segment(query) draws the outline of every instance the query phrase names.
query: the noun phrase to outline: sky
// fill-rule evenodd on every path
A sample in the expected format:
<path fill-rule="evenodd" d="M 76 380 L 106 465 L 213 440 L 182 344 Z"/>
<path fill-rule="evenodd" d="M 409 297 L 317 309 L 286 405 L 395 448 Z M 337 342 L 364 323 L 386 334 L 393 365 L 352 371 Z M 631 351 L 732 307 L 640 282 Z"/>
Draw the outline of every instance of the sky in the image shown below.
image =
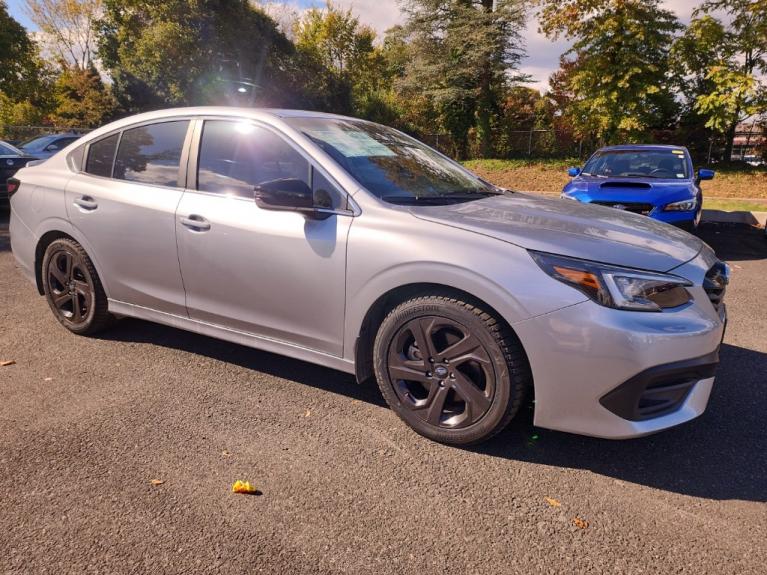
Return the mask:
<path fill-rule="evenodd" d="M 520 72 L 531 75 L 533 81 L 528 85 L 543 91 L 547 89 L 549 75 L 558 68 L 560 55 L 569 48 L 569 42 L 562 40 L 554 43 L 537 32 L 538 25 L 534 13 L 528 19 L 526 31 L 523 35 L 526 45 L 527 56 L 521 63 Z M 334 5 L 341 8 L 351 7 L 362 23 L 368 24 L 382 35 L 384 31 L 394 25 L 402 22 L 403 18 L 397 0 L 334 0 Z M 701 0 L 663 0 L 664 7 L 675 12 L 682 22 L 688 22 L 694 8 L 700 4 Z M 18 21 L 30 30 L 35 28 L 24 13 L 25 0 L 6 0 L 10 14 Z M 314 0 L 292 0 L 282 3 L 272 1 L 268 2 L 272 7 L 276 4 L 285 4 L 286 8 L 298 11 L 312 6 L 323 7 L 326 2 Z"/>

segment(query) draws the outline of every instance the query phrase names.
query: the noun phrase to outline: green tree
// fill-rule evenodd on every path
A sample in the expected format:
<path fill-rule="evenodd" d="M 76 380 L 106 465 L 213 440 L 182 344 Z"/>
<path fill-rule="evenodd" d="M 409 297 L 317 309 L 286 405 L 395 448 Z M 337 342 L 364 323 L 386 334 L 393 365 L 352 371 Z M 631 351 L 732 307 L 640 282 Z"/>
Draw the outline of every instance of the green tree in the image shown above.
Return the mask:
<path fill-rule="evenodd" d="M 344 112 L 367 117 L 376 116 L 380 119 L 381 105 L 386 106 L 385 101 L 390 78 L 381 49 L 375 46 L 376 33 L 373 29 L 360 23 L 350 10 L 340 10 L 330 3 L 323 9 L 308 9 L 294 25 L 294 41 L 297 52 L 297 57 L 312 74 L 304 74 L 308 81 L 304 85 L 313 101 L 324 100 L 324 107 L 337 112 Z"/>
<path fill-rule="evenodd" d="M 579 126 L 603 141 L 610 142 L 646 138 L 650 127 L 664 127 L 675 122 L 677 107 L 672 93 L 669 69 L 669 48 L 680 25 L 673 13 L 660 7 L 660 0 L 538 0 L 541 7 L 539 18 L 542 33 L 553 39 L 563 36 L 574 41 L 568 54 L 576 57 L 578 65 L 570 69 L 565 79 L 572 99 L 569 103 L 569 112 Z"/>
<path fill-rule="evenodd" d="M 133 112 L 162 106 L 203 104 L 280 105 L 295 103 L 287 71 L 291 68 L 292 45 L 269 16 L 246 0 L 104 0 L 104 15 L 99 21 L 99 55 L 114 81 L 115 94 L 122 109 Z"/>
<path fill-rule="evenodd" d="M 110 88 L 104 85 L 97 71 L 92 67 L 84 69 L 77 67 L 65 67 L 56 79 L 54 86 L 54 94 L 55 108 L 50 118 L 53 124 L 59 127 L 97 127 L 105 122 L 113 112 L 115 107 L 115 101 Z"/>
<path fill-rule="evenodd" d="M 424 95 L 432 101 L 439 115 L 441 126 L 451 134 L 456 143 L 458 156 L 465 157 L 468 152 L 470 130 L 476 130 L 479 141 L 480 154 L 486 157 L 493 155 L 493 122 L 499 115 L 499 104 L 504 89 L 515 80 L 514 73 L 523 54 L 522 43 L 519 34 L 524 25 L 526 3 L 521 0 L 461 0 L 450 2 L 442 0 L 407 0 L 403 7 L 407 17 L 406 29 L 411 56 L 398 87 L 407 95 Z"/>
<path fill-rule="evenodd" d="M 29 37 L 24 27 L 10 16 L 5 2 L 0 0 L 0 133 L 5 132 L 5 126 L 38 124 L 43 122 L 50 106 L 49 81 L 51 72 L 39 58 L 37 46 Z"/>
<path fill-rule="evenodd" d="M 696 13 L 691 28 L 700 28 L 704 25 L 714 31 L 709 37 L 700 37 L 697 42 L 691 42 L 684 53 L 690 59 L 695 58 L 703 73 L 701 81 L 703 88 L 695 95 L 694 110 L 706 119 L 706 127 L 725 135 L 725 159 L 730 160 L 738 124 L 749 117 L 762 112 L 767 108 L 767 86 L 759 75 L 767 72 L 767 3 L 763 0 L 710 0 L 703 3 Z M 727 13 L 730 23 L 726 26 L 710 15 L 717 12 Z M 716 51 L 712 52 L 711 35 L 716 41 Z"/>

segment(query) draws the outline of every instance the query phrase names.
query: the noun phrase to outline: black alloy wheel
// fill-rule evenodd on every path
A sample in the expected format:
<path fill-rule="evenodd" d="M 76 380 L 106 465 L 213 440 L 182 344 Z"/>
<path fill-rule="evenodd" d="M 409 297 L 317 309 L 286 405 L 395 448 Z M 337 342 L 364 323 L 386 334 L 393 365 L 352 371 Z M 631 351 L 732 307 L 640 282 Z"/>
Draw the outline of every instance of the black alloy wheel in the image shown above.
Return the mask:
<path fill-rule="evenodd" d="M 464 445 L 484 440 L 503 429 L 518 409 L 525 389 L 530 383 L 529 367 L 520 343 L 511 331 L 494 317 L 477 306 L 452 298 L 437 296 L 427 296 L 407 301 L 394 309 L 382 323 L 375 342 L 374 357 L 377 380 L 385 398 L 394 411 L 416 431 L 434 440 L 453 444 Z"/>
<path fill-rule="evenodd" d="M 94 333 L 106 327 L 113 319 L 107 310 L 107 298 L 92 262 L 80 245 L 73 240 L 62 238 L 51 243 L 46 250 L 41 269 L 45 295 L 50 307 L 58 321 L 65 327 L 75 333 L 84 335 Z"/>

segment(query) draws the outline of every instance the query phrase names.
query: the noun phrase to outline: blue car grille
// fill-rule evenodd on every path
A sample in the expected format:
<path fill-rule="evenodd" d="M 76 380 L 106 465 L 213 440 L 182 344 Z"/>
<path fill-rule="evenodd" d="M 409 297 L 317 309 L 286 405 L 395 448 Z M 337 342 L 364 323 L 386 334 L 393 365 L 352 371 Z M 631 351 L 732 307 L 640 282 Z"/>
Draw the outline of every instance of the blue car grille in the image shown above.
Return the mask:
<path fill-rule="evenodd" d="M 653 210 L 654 206 L 650 203 L 630 202 L 602 201 L 592 201 L 593 204 L 616 208 L 621 210 L 644 215 L 648 215 Z"/>

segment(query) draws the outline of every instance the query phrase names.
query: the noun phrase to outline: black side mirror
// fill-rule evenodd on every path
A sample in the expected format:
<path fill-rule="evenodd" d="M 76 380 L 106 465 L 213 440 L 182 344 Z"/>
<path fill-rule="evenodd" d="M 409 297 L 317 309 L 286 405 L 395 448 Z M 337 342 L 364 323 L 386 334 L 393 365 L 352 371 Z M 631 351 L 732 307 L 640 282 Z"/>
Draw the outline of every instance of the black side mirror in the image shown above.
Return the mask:
<path fill-rule="evenodd" d="M 299 212 L 312 219 L 325 219 L 332 214 L 319 211 L 315 205 L 312 190 L 303 180 L 292 178 L 286 178 L 264 182 L 255 187 L 254 198 L 257 205 L 262 209 L 278 211 L 294 211 Z"/>

